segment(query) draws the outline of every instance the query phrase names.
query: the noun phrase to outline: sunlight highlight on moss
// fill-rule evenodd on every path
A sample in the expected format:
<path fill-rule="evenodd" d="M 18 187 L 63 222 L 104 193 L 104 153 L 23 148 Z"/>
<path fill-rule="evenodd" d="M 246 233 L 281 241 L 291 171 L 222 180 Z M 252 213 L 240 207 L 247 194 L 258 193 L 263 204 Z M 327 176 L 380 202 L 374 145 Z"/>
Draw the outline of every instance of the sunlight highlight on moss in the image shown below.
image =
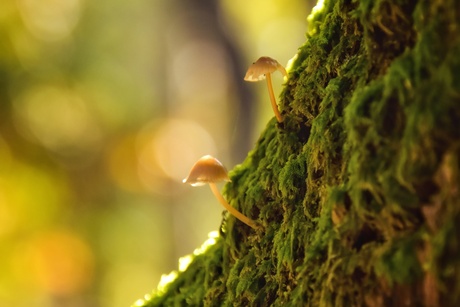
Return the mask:
<path fill-rule="evenodd" d="M 311 22 L 315 15 L 323 10 L 324 6 L 324 0 L 318 0 L 317 4 L 314 6 L 311 13 L 307 18 L 308 21 Z"/>
<path fill-rule="evenodd" d="M 179 272 L 181 272 L 185 271 L 194 258 L 193 255 L 187 255 L 183 257 L 180 257 L 179 260 Z"/>
<path fill-rule="evenodd" d="M 208 248 L 216 243 L 216 239 L 220 236 L 219 235 L 218 231 L 213 231 L 208 234 L 208 239 L 203 243 L 201 247 L 194 250 L 193 255 L 197 256 L 202 254 L 205 253 Z"/>
<path fill-rule="evenodd" d="M 286 67 L 287 68 L 285 68 L 288 73 L 289 75 L 289 73 L 293 67 L 294 62 L 298 59 L 298 53 L 296 53 L 292 58 L 288 60 Z M 284 80 L 286 81 L 288 77 L 286 76 L 285 78 L 284 76 Z"/>
<path fill-rule="evenodd" d="M 164 274 L 162 275 L 159 283 L 157 289 L 157 293 L 160 294 L 165 293 L 168 285 L 174 281 L 177 277 L 178 276 L 178 272 L 177 271 L 173 271 L 168 274 Z"/>
<path fill-rule="evenodd" d="M 179 275 L 179 273 L 184 273 L 189 267 L 196 258 L 196 257 L 205 253 L 211 247 L 215 245 L 219 236 L 219 231 L 213 231 L 208 234 L 208 239 L 203 243 L 201 247 L 194 250 L 193 254 L 190 254 L 183 257 L 179 258 L 178 271 L 174 270 L 168 274 L 163 274 L 157 288 L 153 293 L 153 297 L 159 298 L 163 295 L 168 292 L 168 288 L 170 284 L 174 282 Z M 152 295 L 147 295 L 142 299 L 137 300 L 132 306 L 135 307 L 146 306 L 152 298 Z"/>
<path fill-rule="evenodd" d="M 150 300 L 153 297 L 149 294 L 146 294 L 143 299 L 140 299 L 135 302 L 132 306 L 135 307 L 139 307 L 144 306 L 146 302 Z"/>

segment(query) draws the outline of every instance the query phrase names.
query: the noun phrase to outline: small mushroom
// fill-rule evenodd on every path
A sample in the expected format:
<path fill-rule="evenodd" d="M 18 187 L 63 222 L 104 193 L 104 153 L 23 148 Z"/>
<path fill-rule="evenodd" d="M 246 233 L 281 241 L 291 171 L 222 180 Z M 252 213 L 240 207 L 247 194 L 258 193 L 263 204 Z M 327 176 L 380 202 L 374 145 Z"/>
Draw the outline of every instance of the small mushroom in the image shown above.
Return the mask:
<path fill-rule="evenodd" d="M 279 111 L 274 94 L 272 85 L 271 76 L 270 74 L 278 70 L 284 75 L 282 76 L 287 76 L 287 73 L 284 67 L 278 62 L 274 59 L 266 56 L 261 57 L 249 67 L 246 74 L 244 78 L 245 81 L 254 82 L 260 81 L 266 78 L 270 98 L 272 107 L 278 122 L 281 123 L 283 119 Z"/>
<path fill-rule="evenodd" d="M 224 207 L 227 210 L 234 216 L 241 221 L 254 229 L 258 228 L 255 222 L 241 213 L 227 202 L 220 193 L 216 185 L 217 182 L 226 181 L 230 181 L 227 171 L 220 161 L 209 155 L 207 155 L 200 158 L 193 166 L 187 178 L 182 181 L 193 186 L 199 186 L 209 184 L 210 187 L 215 196 Z"/>

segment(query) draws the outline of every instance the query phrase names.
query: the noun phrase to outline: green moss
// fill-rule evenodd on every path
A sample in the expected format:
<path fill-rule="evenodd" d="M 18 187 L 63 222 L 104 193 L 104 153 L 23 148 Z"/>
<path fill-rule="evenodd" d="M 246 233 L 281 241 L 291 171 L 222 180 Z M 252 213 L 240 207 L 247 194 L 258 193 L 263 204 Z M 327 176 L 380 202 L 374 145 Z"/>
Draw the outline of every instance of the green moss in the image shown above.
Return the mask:
<path fill-rule="evenodd" d="M 421 268 L 416 253 L 416 241 L 411 237 L 409 238 L 405 238 L 398 240 L 390 241 L 375 251 L 375 256 L 377 256 L 377 260 L 375 264 L 375 269 L 377 276 L 382 276 L 387 280 L 391 282 L 402 283 L 410 283 L 420 277 L 421 273 Z"/>
<path fill-rule="evenodd" d="M 285 121 L 280 125 L 272 118 L 245 161 L 230 172 L 231 182 L 224 187 L 224 194 L 230 203 L 264 227 L 256 232 L 230 216 L 226 217 L 217 242 L 202 255 L 196 256 L 186 271 L 180 273 L 167 289 L 138 304 L 144 306 L 339 306 L 425 304 L 452 306 L 460 303 L 460 240 L 460 171 L 460 8 L 455 0 L 439 1 L 380 0 L 325 1 L 323 10 L 310 19 L 311 30 L 294 63 L 280 100 Z"/>

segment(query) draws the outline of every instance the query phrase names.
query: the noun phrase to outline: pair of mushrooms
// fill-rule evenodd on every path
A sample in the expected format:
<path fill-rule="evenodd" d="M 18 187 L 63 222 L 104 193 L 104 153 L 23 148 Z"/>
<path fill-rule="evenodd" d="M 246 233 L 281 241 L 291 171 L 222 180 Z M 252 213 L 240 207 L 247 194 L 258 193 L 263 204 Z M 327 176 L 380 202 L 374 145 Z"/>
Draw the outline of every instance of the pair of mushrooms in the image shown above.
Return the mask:
<path fill-rule="evenodd" d="M 226 169 L 220 161 L 209 155 L 207 155 L 200 158 L 193 166 L 187 178 L 184 179 L 183 182 L 195 186 L 209 185 L 214 195 L 227 211 L 244 223 L 254 229 L 258 229 L 259 227 L 254 221 L 247 217 L 229 204 L 220 193 L 215 183 L 223 181 L 230 181 L 228 174 Z M 282 117 L 278 109 L 273 90 L 270 74 L 278 70 L 285 76 L 287 76 L 285 68 L 275 60 L 269 57 L 261 57 L 250 66 L 244 78 L 245 81 L 255 82 L 266 79 L 270 98 L 273 110 L 279 124 L 283 121 Z"/>

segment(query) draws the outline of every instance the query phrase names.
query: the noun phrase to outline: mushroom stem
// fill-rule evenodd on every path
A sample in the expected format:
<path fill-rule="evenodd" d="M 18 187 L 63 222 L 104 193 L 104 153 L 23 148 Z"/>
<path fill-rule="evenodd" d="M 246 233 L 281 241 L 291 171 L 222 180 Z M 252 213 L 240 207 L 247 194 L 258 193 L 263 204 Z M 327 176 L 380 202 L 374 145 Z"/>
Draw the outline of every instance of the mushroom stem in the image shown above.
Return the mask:
<path fill-rule="evenodd" d="M 234 216 L 242 222 L 254 229 L 256 229 L 259 227 L 255 224 L 256 223 L 241 213 L 236 209 L 229 204 L 228 203 L 223 197 L 220 193 L 215 183 L 209 181 L 209 185 L 212 191 L 215 196 L 227 211 L 228 211 Z"/>
<path fill-rule="evenodd" d="M 271 74 L 269 73 L 265 73 L 268 89 L 272 107 L 278 122 L 280 123 L 283 122 L 283 119 L 278 109 L 278 108 L 274 94 L 273 87 L 272 88 Z"/>

